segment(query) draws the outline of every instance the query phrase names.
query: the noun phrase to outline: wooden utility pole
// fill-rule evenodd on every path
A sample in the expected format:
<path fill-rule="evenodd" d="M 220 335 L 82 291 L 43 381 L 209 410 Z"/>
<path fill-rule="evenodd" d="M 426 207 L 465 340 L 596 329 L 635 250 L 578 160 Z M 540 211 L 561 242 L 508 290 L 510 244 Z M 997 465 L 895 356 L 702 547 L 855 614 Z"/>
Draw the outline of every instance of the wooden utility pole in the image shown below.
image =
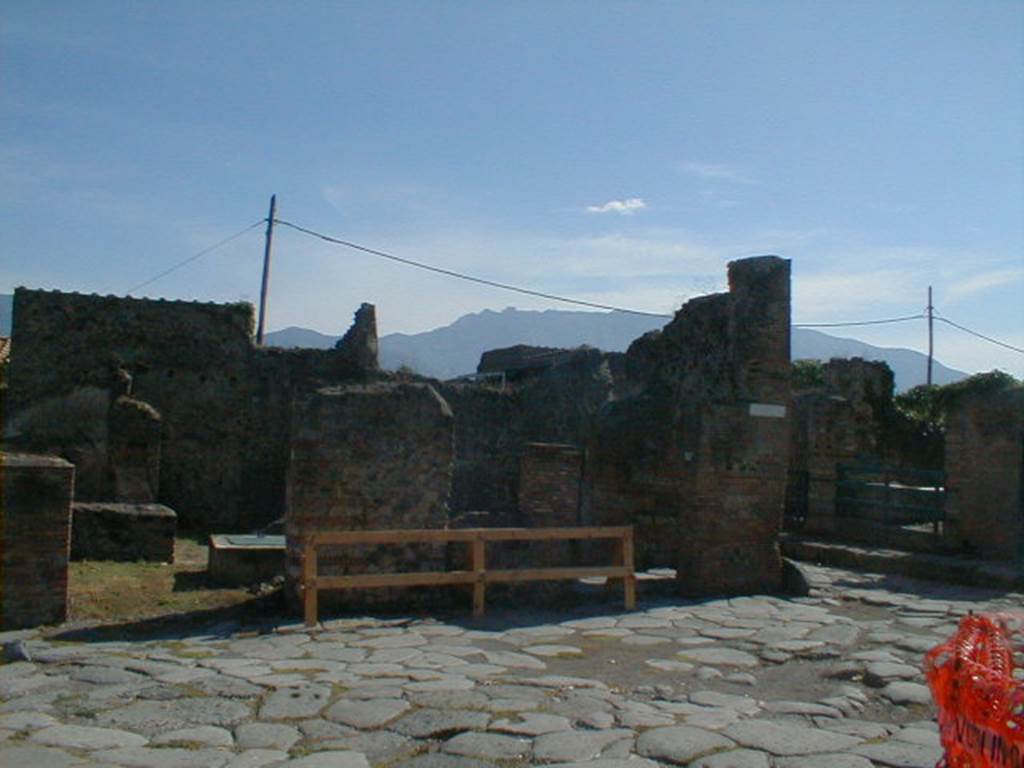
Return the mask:
<path fill-rule="evenodd" d="M 265 320 L 270 264 L 273 230 L 276 213 L 276 195 L 271 195 L 265 240 L 265 246 L 261 287 L 259 313 L 256 340 L 257 345 L 262 346 L 264 339 Z M 930 381 L 930 363 L 929 365 L 929 383 Z"/>
<path fill-rule="evenodd" d="M 931 386 L 933 381 L 933 315 L 932 292 L 932 287 L 928 286 L 928 293 L 927 315 L 928 323 L 928 349 L 927 372 L 926 382 L 927 386 Z"/>

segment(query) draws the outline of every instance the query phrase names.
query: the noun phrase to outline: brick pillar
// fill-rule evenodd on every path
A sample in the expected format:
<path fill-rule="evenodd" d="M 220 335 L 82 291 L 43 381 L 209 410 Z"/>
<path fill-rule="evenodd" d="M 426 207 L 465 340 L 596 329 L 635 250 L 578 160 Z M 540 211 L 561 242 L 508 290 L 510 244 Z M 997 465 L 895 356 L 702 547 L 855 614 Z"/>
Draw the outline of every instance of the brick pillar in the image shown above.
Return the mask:
<path fill-rule="evenodd" d="M 0 562 L 0 628 L 12 629 L 62 622 L 67 619 L 68 585 L 68 568 L 72 501 L 74 484 L 74 466 L 63 459 L 23 454 L 0 454 L 0 488 L 2 492 L 0 511 L 0 541 L 3 547 Z"/>

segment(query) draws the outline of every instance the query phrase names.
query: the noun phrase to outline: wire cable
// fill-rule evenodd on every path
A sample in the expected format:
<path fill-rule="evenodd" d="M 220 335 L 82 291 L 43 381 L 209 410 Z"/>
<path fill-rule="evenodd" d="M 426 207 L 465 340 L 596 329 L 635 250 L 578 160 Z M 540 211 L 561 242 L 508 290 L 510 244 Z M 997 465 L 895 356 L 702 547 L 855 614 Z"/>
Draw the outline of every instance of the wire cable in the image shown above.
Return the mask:
<path fill-rule="evenodd" d="M 173 272 L 227 244 L 266 222 L 266 217 L 252 224 L 240 231 L 216 243 L 167 269 L 153 277 L 127 290 L 125 295 L 129 295 L 138 290 L 160 279 Z"/>
<path fill-rule="evenodd" d="M 637 310 L 566 297 L 534 290 L 477 277 L 401 257 L 327 235 L 281 219 L 274 219 L 275 223 L 282 225 L 316 238 L 413 267 L 463 280 L 518 293 L 565 303 L 629 314 L 653 317 L 670 318 L 674 315 Z"/>
<path fill-rule="evenodd" d="M 843 322 L 821 323 L 797 323 L 792 325 L 792 327 L 803 328 L 863 326 L 896 323 L 925 318 L 925 314 L 915 314 L 915 315 L 893 318 L 874 320 Z"/>
<path fill-rule="evenodd" d="M 963 326 L 946 318 L 936 315 L 934 319 L 947 324 L 967 333 L 989 342 L 1019 353 L 1024 354 L 1024 349 L 1015 346 L 998 340 L 985 335 Z"/>

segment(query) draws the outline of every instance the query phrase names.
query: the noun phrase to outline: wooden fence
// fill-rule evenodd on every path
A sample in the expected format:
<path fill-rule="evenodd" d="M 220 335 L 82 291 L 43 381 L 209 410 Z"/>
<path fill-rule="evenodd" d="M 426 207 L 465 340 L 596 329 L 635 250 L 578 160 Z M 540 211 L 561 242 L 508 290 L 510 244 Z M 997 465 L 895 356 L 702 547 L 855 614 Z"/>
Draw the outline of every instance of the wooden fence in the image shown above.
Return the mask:
<path fill-rule="evenodd" d="M 485 610 L 487 584 L 600 577 L 623 582 L 625 609 L 634 610 L 636 601 L 636 581 L 634 565 L 634 538 L 632 526 L 616 527 L 512 528 L 416 529 L 345 531 L 322 531 L 309 534 L 303 540 L 303 570 L 302 581 L 305 623 L 310 626 L 316 624 L 318 612 L 318 591 L 325 589 L 357 589 L 361 588 L 460 585 L 471 585 L 473 589 L 473 616 L 482 616 Z M 324 546 L 426 543 L 464 542 L 469 546 L 470 570 L 359 574 L 336 576 L 321 576 L 318 572 L 318 548 Z M 561 541 L 606 539 L 615 541 L 613 564 L 608 566 L 581 566 L 488 570 L 486 566 L 486 543 L 503 541 Z"/>

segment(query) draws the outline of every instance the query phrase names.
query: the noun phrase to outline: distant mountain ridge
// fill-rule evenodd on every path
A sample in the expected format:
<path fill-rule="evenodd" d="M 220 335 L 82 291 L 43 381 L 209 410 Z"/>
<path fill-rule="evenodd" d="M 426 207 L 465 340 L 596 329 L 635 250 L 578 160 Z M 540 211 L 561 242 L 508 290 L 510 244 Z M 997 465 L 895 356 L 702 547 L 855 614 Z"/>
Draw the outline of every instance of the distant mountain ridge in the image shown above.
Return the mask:
<path fill-rule="evenodd" d="M 585 312 L 556 310 L 534 311 L 509 308 L 500 312 L 487 310 L 462 316 L 449 325 L 419 334 L 390 334 L 380 338 L 380 361 L 384 368 L 394 370 L 404 365 L 424 375 L 445 379 L 474 372 L 483 351 L 520 344 L 571 348 L 585 344 L 607 351 L 624 351 L 634 339 L 651 330 L 661 328 L 667 321 L 659 318 L 608 312 Z M 811 329 L 795 328 L 792 332 L 792 359 L 820 359 L 859 357 L 887 362 L 893 371 L 897 391 L 903 391 L 925 382 L 927 356 L 913 350 L 877 347 L 858 340 L 833 336 Z M 291 328 L 266 334 L 266 343 L 277 346 L 305 346 L 323 348 L 332 347 L 338 338 L 301 328 Z M 941 385 L 961 380 L 969 375 L 933 360 L 933 382 Z"/>
<path fill-rule="evenodd" d="M 666 319 L 621 313 L 554 310 L 537 311 L 508 308 L 502 311 L 487 310 L 462 316 L 447 326 L 416 334 L 390 334 L 380 338 L 380 357 L 383 368 L 395 370 L 404 365 L 422 374 L 443 379 L 474 372 L 483 351 L 520 344 L 571 348 L 585 344 L 607 351 L 624 351 L 634 339 L 665 324 Z M 904 391 L 925 381 L 926 356 L 914 350 L 878 347 L 853 339 L 836 337 L 815 330 L 798 328 L 792 331 L 792 359 L 829 359 L 833 357 L 859 357 L 887 362 L 893 370 L 897 390 Z M 283 347 L 330 348 L 339 338 L 301 327 L 290 327 L 266 334 L 267 345 Z M 967 374 L 934 361 L 933 379 L 938 385 L 965 379 Z M 12 294 L 0 294 L 0 336 L 11 335 Z"/>

